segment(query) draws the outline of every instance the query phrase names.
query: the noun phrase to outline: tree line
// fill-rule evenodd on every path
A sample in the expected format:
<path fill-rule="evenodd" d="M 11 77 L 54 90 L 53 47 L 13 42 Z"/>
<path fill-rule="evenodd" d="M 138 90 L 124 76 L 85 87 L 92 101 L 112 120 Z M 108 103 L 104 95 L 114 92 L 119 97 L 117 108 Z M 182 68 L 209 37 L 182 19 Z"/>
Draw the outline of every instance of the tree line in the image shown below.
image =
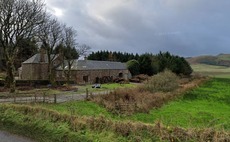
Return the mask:
<path fill-rule="evenodd" d="M 189 75 L 192 73 L 192 69 L 188 62 L 186 61 L 184 57 L 176 56 L 178 55 L 173 55 L 168 52 L 161 52 L 155 55 L 150 53 L 142 54 L 142 55 L 130 53 L 115 52 L 107 51 L 98 51 L 96 52 L 92 52 L 88 57 L 89 60 L 113 61 L 123 62 L 127 62 L 127 66 L 130 71 L 132 75 L 145 74 L 152 76 L 150 75 L 156 74 L 165 70 L 166 69 L 170 70 L 175 73 L 179 75 Z"/>
<path fill-rule="evenodd" d="M 134 59 L 138 60 L 139 56 L 138 54 L 129 53 L 123 52 L 125 53 L 121 52 L 111 51 L 106 50 L 108 51 L 104 51 L 100 50 L 102 51 L 93 52 L 90 54 L 88 54 L 90 55 L 86 58 L 90 60 L 107 61 L 111 61 L 126 62 L 132 59 Z"/>
<path fill-rule="evenodd" d="M 1 66 L 0 67 L 4 65 L 6 73 L 5 86 L 6 87 L 10 88 L 10 92 L 15 92 L 15 81 L 14 74 L 16 70 L 15 67 L 19 67 L 20 63 L 24 61 L 33 55 L 33 54 L 38 52 L 38 48 L 42 49 L 46 54 L 48 58 L 48 74 L 50 82 L 54 82 L 52 63 L 55 57 L 54 55 L 58 53 L 63 55 L 63 58 L 68 61 L 68 65 L 71 65 L 73 63 L 73 59 L 76 59 L 79 55 L 84 54 L 90 47 L 85 45 L 79 46 L 76 42 L 76 31 L 73 27 L 69 27 L 64 23 L 59 22 L 56 18 L 46 11 L 46 6 L 43 0 L 0 0 L 0 50 L 1 52 L 0 57 L 1 61 L 0 62 Z M 68 76 L 69 71 L 65 72 Z"/>

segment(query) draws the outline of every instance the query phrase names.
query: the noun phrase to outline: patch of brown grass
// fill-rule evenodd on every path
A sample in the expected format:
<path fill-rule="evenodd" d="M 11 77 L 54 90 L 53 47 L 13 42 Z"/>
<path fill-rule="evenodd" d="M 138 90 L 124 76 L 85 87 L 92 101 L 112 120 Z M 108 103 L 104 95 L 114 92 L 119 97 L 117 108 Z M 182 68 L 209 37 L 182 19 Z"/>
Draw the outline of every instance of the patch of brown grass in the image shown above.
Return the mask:
<path fill-rule="evenodd" d="M 96 97 L 91 98 L 91 101 L 103 106 L 110 111 L 116 114 L 124 114 L 128 115 L 132 114 L 136 112 L 141 112 L 148 113 L 151 109 L 160 107 L 166 103 L 180 96 L 185 92 L 192 88 L 196 87 L 204 81 L 207 79 L 203 78 L 200 78 L 198 79 L 188 79 L 191 81 L 188 81 L 184 79 L 179 86 L 179 82 L 178 84 L 179 88 L 174 86 L 174 90 L 170 92 L 159 92 L 159 91 L 154 93 L 148 89 L 143 89 L 144 87 L 143 86 L 135 88 L 127 89 L 119 89 L 104 95 L 94 96 Z"/>

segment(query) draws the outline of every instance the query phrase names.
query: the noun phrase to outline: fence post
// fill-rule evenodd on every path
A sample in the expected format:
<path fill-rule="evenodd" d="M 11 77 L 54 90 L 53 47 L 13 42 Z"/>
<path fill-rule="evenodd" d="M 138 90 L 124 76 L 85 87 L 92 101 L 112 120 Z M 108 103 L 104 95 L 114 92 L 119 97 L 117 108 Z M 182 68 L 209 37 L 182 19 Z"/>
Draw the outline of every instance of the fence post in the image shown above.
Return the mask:
<path fill-rule="evenodd" d="M 137 103 L 135 101 L 134 108 L 134 114 L 137 110 Z"/>
<path fill-rule="evenodd" d="M 14 103 L 16 103 L 16 95 L 14 93 Z"/>
<path fill-rule="evenodd" d="M 37 94 L 35 93 L 34 97 L 35 99 L 35 104 L 37 99 Z"/>
<path fill-rule="evenodd" d="M 57 101 L 57 96 L 58 95 L 54 94 L 54 102 L 56 105 Z"/>
<path fill-rule="evenodd" d="M 43 92 L 43 103 L 45 103 L 45 92 Z"/>
<path fill-rule="evenodd" d="M 88 100 L 88 88 L 86 88 L 86 98 L 84 99 Z"/>
<path fill-rule="evenodd" d="M 115 103 L 117 100 L 118 100 L 116 92 L 116 89 L 113 94 L 114 94 Z"/>

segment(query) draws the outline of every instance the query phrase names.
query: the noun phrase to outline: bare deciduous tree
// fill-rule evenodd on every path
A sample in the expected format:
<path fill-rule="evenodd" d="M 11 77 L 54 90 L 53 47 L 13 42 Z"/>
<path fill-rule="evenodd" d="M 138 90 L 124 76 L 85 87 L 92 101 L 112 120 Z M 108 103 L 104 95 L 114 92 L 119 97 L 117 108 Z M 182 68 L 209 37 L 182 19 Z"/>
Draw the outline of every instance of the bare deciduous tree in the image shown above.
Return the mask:
<path fill-rule="evenodd" d="M 87 56 L 87 52 L 90 52 L 88 51 L 92 48 L 91 47 L 85 44 L 83 44 L 79 46 L 77 50 L 80 56 L 82 56 L 86 57 Z"/>
<path fill-rule="evenodd" d="M 20 47 L 18 45 L 19 42 L 24 39 L 28 39 L 33 37 L 37 32 L 38 28 L 38 26 L 44 22 L 44 18 L 45 14 L 44 5 L 40 0 L 32 0 L 34 1 L 28 0 L 0 0 L 0 45 L 3 49 L 4 59 L 5 57 L 6 63 L 6 75 L 7 73 L 6 82 L 6 87 L 10 87 L 10 92 L 15 92 L 14 65 L 15 58 L 16 58 Z"/>
<path fill-rule="evenodd" d="M 62 26 L 60 22 L 56 19 L 54 19 L 50 16 L 47 16 L 45 21 L 40 27 L 39 38 L 42 43 L 42 49 L 43 47 L 46 51 L 47 56 L 48 60 L 48 77 L 51 83 L 54 84 L 54 78 L 52 66 L 52 62 L 55 58 L 55 52 L 54 52 L 56 47 L 62 43 Z"/>
<path fill-rule="evenodd" d="M 65 60 L 65 62 L 63 62 L 63 71 L 66 77 L 68 85 L 70 81 L 71 69 L 71 68 L 75 60 L 79 58 L 79 54 L 76 49 L 76 44 L 77 46 L 76 40 L 77 32 L 71 27 L 69 27 L 63 26 L 63 46 L 64 44 L 63 52 L 63 56 Z"/>

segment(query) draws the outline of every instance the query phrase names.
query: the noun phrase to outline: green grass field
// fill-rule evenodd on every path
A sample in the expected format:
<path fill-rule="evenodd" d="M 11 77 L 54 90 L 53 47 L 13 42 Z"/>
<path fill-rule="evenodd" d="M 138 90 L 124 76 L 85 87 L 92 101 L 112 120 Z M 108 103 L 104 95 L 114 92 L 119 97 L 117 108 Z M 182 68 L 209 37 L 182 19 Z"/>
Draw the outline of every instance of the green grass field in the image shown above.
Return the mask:
<path fill-rule="evenodd" d="M 171 126 L 179 126 L 187 128 L 209 128 L 209 127 L 221 129 L 230 130 L 230 87 L 229 89 L 230 79 L 213 79 L 198 88 L 188 92 L 181 98 L 166 105 L 159 109 L 150 111 L 150 114 L 137 114 L 131 117 L 131 119 L 145 122 L 149 123 L 153 123 L 154 121 L 159 120 L 163 122 L 163 124 Z"/>
<path fill-rule="evenodd" d="M 86 89 L 87 87 L 90 92 L 97 92 L 102 91 L 113 90 L 119 88 L 127 88 L 134 87 L 137 85 L 129 83 L 125 84 L 113 83 L 109 83 L 107 84 L 101 84 L 101 88 L 92 88 L 92 85 L 79 86 L 75 86 L 79 89 L 78 90 L 76 93 L 81 94 L 81 93 L 85 93 L 86 91 Z"/>
<path fill-rule="evenodd" d="M 220 66 L 211 65 L 203 64 L 195 64 L 191 65 L 191 66 L 194 72 L 202 75 L 207 76 L 221 78 L 230 78 L 230 67 Z"/>
<path fill-rule="evenodd" d="M 37 136 L 40 136 L 38 140 L 41 141 L 64 141 L 66 137 L 71 141 L 135 141 L 141 139 L 144 141 L 161 141 L 158 136 L 154 137 L 145 131 L 139 132 L 139 128 L 147 128 L 146 126 L 140 127 L 146 124 L 157 124 L 157 122 L 161 122 L 167 128 L 166 130 L 172 133 L 175 127 L 180 127 L 188 129 L 203 130 L 210 128 L 213 130 L 219 131 L 224 130 L 227 135 L 230 131 L 230 79 L 214 78 L 196 88 L 187 92 L 182 96 L 158 109 L 153 109 L 148 113 L 139 113 L 129 116 L 116 115 L 109 112 L 104 107 L 89 101 L 77 101 L 58 104 L 37 104 L 25 105 L 21 107 L 18 105 L 12 107 L 8 106 L 6 111 L 4 109 L 2 105 L 0 108 L 0 125 L 1 129 L 11 130 L 11 128 L 15 128 L 14 132 L 19 134 L 31 136 L 36 139 Z M 132 130 L 139 133 L 138 134 L 134 133 L 126 135 L 126 130 L 129 129 L 130 121 L 135 125 L 135 129 Z M 107 119 L 108 119 L 113 127 L 118 126 L 116 129 L 108 127 Z M 72 115 L 77 117 L 76 121 L 72 121 L 75 123 L 68 123 L 72 120 Z M 77 131 L 73 132 L 74 128 L 70 125 L 75 124 Z M 101 121 L 92 121 L 96 118 Z M 93 126 L 98 129 L 90 128 Z M 48 136 L 52 134 L 52 138 Z"/>
<path fill-rule="evenodd" d="M 109 83 L 107 84 L 101 84 L 101 88 L 92 88 L 92 85 L 73 85 L 74 90 L 70 91 L 62 91 L 57 89 L 49 88 L 34 88 L 30 90 L 16 90 L 16 95 L 19 96 L 34 96 L 35 93 L 42 95 L 44 94 L 46 95 L 50 95 L 52 96 L 54 94 L 61 95 L 66 94 L 64 95 L 81 94 L 86 93 L 86 89 L 88 88 L 89 93 L 92 92 L 108 91 L 120 88 L 131 88 L 136 86 L 136 84 L 129 83 L 125 84 L 113 83 Z M 0 97 L 7 97 L 9 96 L 9 92 L 7 90 L 6 92 L 2 92 L 0 93 Z M 75 91 L 76 89 L 77 87 L 77 91 Z"/>
<path fill-rule="evenodd" d="M 155 109 L 151 110 L 148 114 L 144 113 L 140 113 L 129 116 L 117 116 L 110 113 L 104 108 L 98 105 L 91 102 L 77 101 L 79 102 L 71 102 L 60 104 L 52 105 L 48 104 L 42 106 L 45 107 L 56 110 L 63 113 L 70 113 L 70 108 L 74 108 L 75 115 L 86 116 L 102 116 L 113 119 L 118 120 L 127 120 L 140 121 L 146 123 L 153 123 L 157 121 L 162 121 L 164 125 L 173 126 L 178 126 L 188 128 L 204 128 L 211 127 L 221 129 L 225 129 L 230 130 L 230 89 L 229 85 L 230 83 L 230 79 L 226 79 L 216 78 L 217 79 L 212 79 L 198 88 L 188 92 L 182 97 L 165 105 L 159 109 Z"/>

